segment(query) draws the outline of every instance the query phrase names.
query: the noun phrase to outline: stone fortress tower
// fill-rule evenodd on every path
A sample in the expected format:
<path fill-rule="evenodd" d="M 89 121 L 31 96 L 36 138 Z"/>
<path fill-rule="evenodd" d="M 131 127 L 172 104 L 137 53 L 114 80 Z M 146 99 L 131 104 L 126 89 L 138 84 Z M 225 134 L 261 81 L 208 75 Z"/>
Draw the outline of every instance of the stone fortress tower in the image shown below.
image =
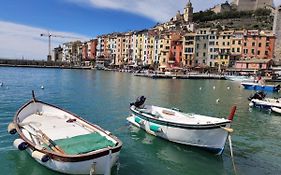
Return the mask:
<path fill-rule="evenodd" d="M 185 8 L 184 7 L 184 12 L 183 17 L 184 15 L 184 21 L 188 22 L 192 22 L 193 18 L 193 9 L 191 1 L 189 0 Z"/>
<path fill-rule="evenodd" d="M 238 11 L 244 11 L 257 10 L 259 8 L 265 8 L 267 6 L 273 6 L 273 0 L 233 0 L 231 4 L 235 6 L 236 7 Z"/>
<path fill-rule="evenodd" d="M 275 48 L 275 59 L 277 60 L 281 60 L 281 4 L 278 8 L 277 6 L 276 9 L 274 21 L 273 28 L 273 33 L 274 33 L 276 37 Z"/>

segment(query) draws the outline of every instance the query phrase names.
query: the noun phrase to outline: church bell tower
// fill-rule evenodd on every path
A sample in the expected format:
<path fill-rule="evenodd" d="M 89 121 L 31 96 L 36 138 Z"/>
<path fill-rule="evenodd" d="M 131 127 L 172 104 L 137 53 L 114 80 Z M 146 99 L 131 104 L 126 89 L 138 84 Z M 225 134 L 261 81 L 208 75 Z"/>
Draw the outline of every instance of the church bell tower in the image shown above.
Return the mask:
<path fill-rule="evenodd" d="M 185 8 L 184 9 L 184 21 L 188 22 L 192 22 L 193 18 L 193 9 L 191 1 L 189 0 Z"/>

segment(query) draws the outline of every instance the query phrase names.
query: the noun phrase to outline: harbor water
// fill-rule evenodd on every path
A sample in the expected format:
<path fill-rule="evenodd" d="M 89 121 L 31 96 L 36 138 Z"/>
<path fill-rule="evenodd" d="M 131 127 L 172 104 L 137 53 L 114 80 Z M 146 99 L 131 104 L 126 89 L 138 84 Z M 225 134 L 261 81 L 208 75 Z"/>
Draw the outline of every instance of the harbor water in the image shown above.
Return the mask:
<path fill-rule="evenodd" d="M 8 135 L 7 127 L 18 109 L 26 102 L 31 99 L 31 91 L 34 90 L 38 99 L 55 105 L 72 112 L 110 131 L 123 141 L 123 147 L 120 155 L 119 166 L 113 168 L 112 174 L 127 175 L 221 175 L 234 174 L 228 143 L 222 156 L 216 156 L 201 149 L 172 143 L 152 136 L 139 129 L 130 126 L 126 120 L 130 113 L 129 108 L 129 103 L 134 101 L 139 96 L 143 95 L 147 97 L 146 103 L 170 108 L 175 107 L 187 112 L 196 113 L 223 118 L 227 117 L 233 105 L 237 105 L 237 111 L 232 125 L 234 130 L 232 137 L 235 164 L 238 174 L 252 175 L 281 174 L 281 115 L 260 111 L 256 109 L 249 109 L 247 97 L 254 92 L 242 89 L 239 83 L 223 80 L 179 80 L 175 79 L 165 80 L 136 77 L 131 74 L 126 73 L 85 70 L 74 70 L 23 68 L 10 68 L 0 67 L 0 82 L 4 82 L 0 89 L 0 160 L 1 174 L 12 175 L 39 175 L 59 174 L 48 169 L 35 162 L 27 153 L 16 150 L 12 144 L 17 135 Z M 268 96 L 277 97 L 278 93 L 268 93 Z"/>

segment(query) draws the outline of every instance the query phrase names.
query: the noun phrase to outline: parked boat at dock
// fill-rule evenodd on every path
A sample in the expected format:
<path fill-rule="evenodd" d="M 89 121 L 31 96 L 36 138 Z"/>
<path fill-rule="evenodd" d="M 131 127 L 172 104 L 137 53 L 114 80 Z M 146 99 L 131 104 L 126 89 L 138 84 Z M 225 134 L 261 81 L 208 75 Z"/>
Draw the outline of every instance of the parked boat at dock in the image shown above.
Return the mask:
<path fill-rule="evenodd" d="M 231 75 L 226 75 L 225 78 L 227 80 L 240 82 L 245 81 L 254 81 L 254 77 L 247 76 L 243 76 Z"/>
<path fill-rule="evenodd" d="M 252 82 L 241 82 L 241 84 L 245 89 L 250 90 L 260 90 L 264 91 L 277 92 L 279 89 L 280 91 L 280 86 L 279 84 L 273 85 L 269 85 Z"/>
<path fill-rule="evenodd" d="M 90 123 L 74 114 L 66 111 L 60 108 L 35 99 L 34 94 L 33 95 L 33 99 L 21 107 L 16 114 L 12 123 L 9 124 L 8 128 L 8 132 L 12 134 L 18 133 L 19 138 L 14 141 L 14 146 L 20 150 L 26 150 L 37 162 L 46 167 L 55 171 L 68 174 L 104 174 L 109 175 L 112 167 L 117 163 L 122 144 L 122 142 L 117 137 L 113 136 L 110 132 L 103 129 L 96 125 Z"/>
<path fill-rule="evenodd" d="M 231 123 L 233 119 L 236 107 L 233 108 L 230 115 L 228 119 L 220 118 L 216 118 L 197 114 L 187 113 L 183 113 L 176 109 L 171 109 L 155 106 L 143 105 L 146 97 L 141 97 L 135 103 L 131 103 L 130 110 L 132 111 L 132 115 L 127 118 L 130 123 L 138 127 L 144 129 L 148 133 L 176 143 L 193 146 L 200 147 L 207 150 L 219 155 L 223 152 L 227 137 L 228 137 L 229 133 L 233 131 L 231 127 Z"/>

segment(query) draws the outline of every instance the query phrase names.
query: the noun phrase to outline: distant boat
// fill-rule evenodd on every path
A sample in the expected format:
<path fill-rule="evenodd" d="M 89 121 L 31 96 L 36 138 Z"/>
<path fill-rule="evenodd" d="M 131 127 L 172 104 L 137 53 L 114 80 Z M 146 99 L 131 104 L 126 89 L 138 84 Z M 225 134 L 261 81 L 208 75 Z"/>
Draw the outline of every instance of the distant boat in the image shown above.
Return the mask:
<path fill-rule="evenodd" d="M 258 90 L 267 91 L 276 92 L 280 89 L 280 85 L 279 84 L 277 85 L 268 85 L 262 84 L 251 82 L 241 82 L 241 84 L 245 89 L 252 90 Z"/>
<path fill-rule="evenodd" d="M 18 133 L 19 138 L 14 141 L 14 146 L 20 150 L 26 150 L 37 162 L 46 167 L 55 171 L 68 174 L 92 174 L 104 174 L 109 175 L 112 167 L 113 167 L 118 159 L 122 144 L 120 140 L 109 132 L 99 127 L 84 120 L 76 115 L 52 105 L 39 101 L 33 96 L 33 99 L 19 109 L 14 118 L 13 123 L 9 124 L 8 131 L 12 134 Z"/>
<path fill-rule="evenodd" d="M 135 102 L 131 104 L 130 110 L 132 111 L 132 115 L 126 119 L 130 122 L 130 123 L 138 127 L 144 129 L 148 133 L 176 143 L 193 146 L 200 147 L 204 149 L 212 152 L 219 155 L 223 152 L 227 137 L 229 133 L 233 131 L 231 127 L 231 123 L 236 109 L 236 107 L 234 107 L 228 119 L 220 118 L 216 118 L 197 114 L 185 113 L 181 112 L 177 109 L 171 109 L 155 106 L 143 106 L 146 97 L 142 97 Z"/>
<path fill-rule="evenodd" d="M 227 75 L 226 77 L 225 75 L 225 79 L 233 81 L 239 81 L 237 82 L 248 81 L 252 81 L 250 80 L 254 81 L 254 77 L 246 76 L 241 76 L 231 75 Z"/>
<path fill-rule="evenodd" d="M 254 107 L 266 110 L 272 110 L 272 108 L 281 108 L 281 99 L 279 98 L 266 98 L 266 94 L 265 94 L 262 92 L 256 92 L 255 94 L 250 97 L 249 98 L 250 102 L 249 105 L 250 107 Z"/>

